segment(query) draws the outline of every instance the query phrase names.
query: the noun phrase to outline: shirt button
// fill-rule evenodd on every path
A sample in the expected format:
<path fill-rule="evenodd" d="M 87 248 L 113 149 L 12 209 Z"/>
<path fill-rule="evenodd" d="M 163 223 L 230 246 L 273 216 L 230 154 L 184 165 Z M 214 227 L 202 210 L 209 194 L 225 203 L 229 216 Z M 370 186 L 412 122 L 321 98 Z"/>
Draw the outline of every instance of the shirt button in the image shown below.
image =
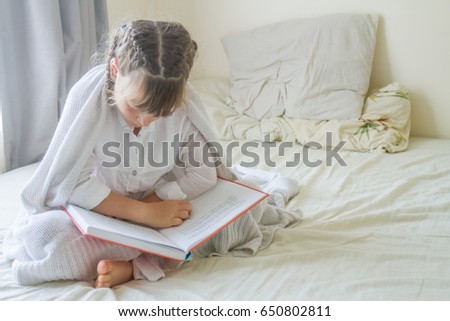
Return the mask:
<path fill-rule="evenodd" d="M 137 171 L 135 170 L 133 170 L 132 173 L 133 176 L 136 176 L 137 175 Z"/>

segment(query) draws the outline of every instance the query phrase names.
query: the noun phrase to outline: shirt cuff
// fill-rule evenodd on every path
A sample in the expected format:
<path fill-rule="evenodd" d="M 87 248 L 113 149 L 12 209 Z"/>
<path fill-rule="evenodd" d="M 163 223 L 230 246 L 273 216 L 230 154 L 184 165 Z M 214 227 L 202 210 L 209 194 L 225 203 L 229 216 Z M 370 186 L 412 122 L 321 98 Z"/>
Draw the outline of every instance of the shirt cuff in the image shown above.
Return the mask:
<path fill-rule="evenodd" d="M 162 200 L 182 200 L 186 198 L 188 196 L 184 193 L 183 193 L 180 187 L 177 182 L 173 181 L 162 181 L 164 182 L 157 183 L 155 187 L 155 194 Z"/>
<path fill-rule="evenodd" d="M 95 177 L 91 177 L 90 179 L 77 186 L 72 193 L 72 194 L 68 201 L 71 204 L 90 210 L 98 205 L 111 193 L 111 189 L 100 181 Z"/>

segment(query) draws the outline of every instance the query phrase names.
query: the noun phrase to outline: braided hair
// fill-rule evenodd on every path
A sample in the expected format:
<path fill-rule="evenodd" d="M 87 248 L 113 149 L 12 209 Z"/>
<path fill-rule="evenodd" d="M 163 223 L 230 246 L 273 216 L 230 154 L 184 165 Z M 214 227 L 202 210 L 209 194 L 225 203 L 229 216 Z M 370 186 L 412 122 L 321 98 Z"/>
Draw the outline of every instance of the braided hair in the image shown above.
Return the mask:
<path fill-rule="evenodd" d="M 182 102 L 187 80 L 189 76 L 197 50 L 197 45 L 191 38 L 187 30 L 180 23 L 157 21 L 139 20 L 121 26 L 115 33 L 110 41 L 109 53 L 107 57 L 107 81 L 105 87 L 106 101 L 114 105 L 114 94 L 115 81 L 110 72 L 109 63 L 113 58 L 117 58 L 120 75 L 128 78 L 129 90 L 138 90 L 143 94 L 138 101 L 132 103 L 144 112 L 157 116 L 167 116 Z M 124 96 L 128 94 L 125 89 Z"/>

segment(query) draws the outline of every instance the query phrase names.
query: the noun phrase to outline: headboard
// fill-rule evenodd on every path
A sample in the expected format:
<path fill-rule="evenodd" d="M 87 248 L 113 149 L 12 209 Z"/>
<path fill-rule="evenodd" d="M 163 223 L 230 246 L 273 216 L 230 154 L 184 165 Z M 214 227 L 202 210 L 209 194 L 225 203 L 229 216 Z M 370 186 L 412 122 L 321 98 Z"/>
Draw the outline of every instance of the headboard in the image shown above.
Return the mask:
<path fill-rule="evenodd" d="M 335 13 L 377 13 L 380 17 L 376 49 L 371 80 L 371 88 L 379 88 L 395 80 L 409 90 L 412 103 L 412 135 L 450 139 L 450 104 L 447 97 L 450 91 L 450 18 L 450 0 L 397 0 L 393 1 L 385 0 L 229 0 L 170 0 L 132 1 L 120 4 L 118 0 L 109 0 L 111 24 L 119 20 L 147 17 L 151 19 L 180 21 L 187 27 L 199 45 L 200 51 L 192 77 L 196 78 L 213 77 L 228 77 L 228 62 L 220 40 L 226 34 L 292 18 L 311 17 Z"/>

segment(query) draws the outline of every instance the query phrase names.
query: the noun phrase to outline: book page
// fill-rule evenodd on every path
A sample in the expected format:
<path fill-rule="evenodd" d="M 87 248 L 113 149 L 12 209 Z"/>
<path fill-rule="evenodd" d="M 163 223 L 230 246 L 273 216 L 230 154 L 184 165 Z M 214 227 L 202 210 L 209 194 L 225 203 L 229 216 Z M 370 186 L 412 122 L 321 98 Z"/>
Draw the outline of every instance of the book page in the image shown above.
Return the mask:
<path fill-rule="evenodd" d="M 216 186 L 211 190 L 205 193 L 192 201 L 192 211 L 189 219 L 185 220 L 180 226 L 160 230 L 160 232 L 179 245 L 184 250 L 188 250 L 195 246 L 214 234 L 239 216 L 247 211 L 268 195 L 265 193 L 240 184 L 222 179 L 218 179 Z"/>

